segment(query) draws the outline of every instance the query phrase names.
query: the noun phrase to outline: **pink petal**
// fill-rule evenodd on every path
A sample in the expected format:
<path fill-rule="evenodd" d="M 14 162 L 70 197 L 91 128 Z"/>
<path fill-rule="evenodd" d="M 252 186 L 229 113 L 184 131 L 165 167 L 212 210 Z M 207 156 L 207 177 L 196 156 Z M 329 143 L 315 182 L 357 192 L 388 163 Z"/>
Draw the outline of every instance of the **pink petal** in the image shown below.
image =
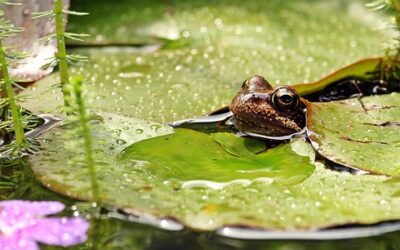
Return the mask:
<path fill-rule="evenodd" d="M 82 243 L 88 239 L 86 233 L 89 227 L 89 223 L 85 220 L 81 218 L 44 218 L 39 220 L 38 220 L 34 226 L 27 228 L 23 230 L 25 240 L 26 239 L 31 239 L 45 244 L 54 245 L 69 246 L 78 244 Z"/>
<path fill-rule="evenodd" d="M 39 248 L 38 244 L 34 241 L 23 239 L 21 239 L 19 234 L 12 234 L 14 235 L 6 236 L 0 236 L 0 249 L 3 250 L 39 250 Z"/>
<path fill-rule="evenodd" d="M 22 223 L 21 228 L 31 224 L 35 222 L 36 217 L 49 215 L 58 213 L 63 210 L 65 206 L 62 203 L 53 201 L 36 202 L 17 200 L 11 200 L 7 201 L 0 201 L 0 223 L 6 226 L 13 226 Z"/>
<path fill-rule="evenodd" d="M 6 217 L 17 217 L 23 214 L 28 214 L 32 216 L 32 217 L 49 215 L 58 213 L 63 210 L 65 206 L 61 202 L 53 201 L 34 201 L 12 200 L 7 201 L 0 201 L 0 219 Z"/>

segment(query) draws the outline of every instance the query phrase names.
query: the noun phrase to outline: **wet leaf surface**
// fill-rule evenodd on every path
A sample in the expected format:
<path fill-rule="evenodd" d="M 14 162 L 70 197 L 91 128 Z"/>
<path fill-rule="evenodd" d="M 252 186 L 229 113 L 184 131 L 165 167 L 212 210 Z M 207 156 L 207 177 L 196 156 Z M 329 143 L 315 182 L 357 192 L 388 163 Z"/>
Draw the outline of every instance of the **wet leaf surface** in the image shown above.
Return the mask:
<path fill-rule="evenodd" d="M 379 57 L 371 58 L 365 59 L 358 61 L 346 66 L 326 76 L 321 79 L 314 82 L 308 83 L 304 83 L 296 84 L 295 87 L 296 91 L 301 95 L 305 95 L 317 92 L 322 90 L 331 84 L 339 80 L 349 78 L 359 78 L 368 79 L 376 77 L 376 72 L 379 72 L 381 64 L 383 59 Z"/>
<path fill-rule="evenodd" d="M 310 132 L 310 137 L 314 146 L 322 156 L 340 164 L 371 172 L 395 176 L 400 176 L 400 162 L 398 156 L 400 152 L 400 94 L 395 93 L 386 95 L 363 98 L 362 100 L 368 112 L 364 111 L 357 99 L 326 103 L 315 103 L 308 105 L 307 118 L 308 116 L 307 126 Z"/>
<path fill-rule="evenodd" d="M 219 147 L 215 140 L 198 132 L 180 130 L 175 134 L 166 135 L 173 131 L 169 128 L 131 118 L 105 114 L 100 114 L 103 118 L 92 122 L 93 133 L 95 144 L 95 156 L 102 199 L 105 203 L 115 205 L 132 214 L 160 217 L 173 217 L 192 228 L 202 230 L 211 230 L 226 225 L 241 225 L 272 229 L 311 229 L 351 223 L 371 223 L 400 218 L 398 193 L 400 183 L 388 177 L 380 176 L 360 176 L 327 170 L 320 163 L 316 163 L 316 170 L 308 178 L 304 179 L 314 167 L 306 164 L 313 156 L 309 145 L 300 139 L 274 149 L 293 155 L 278 161 L 281 169 L 297 169 L 298 173 L 308 173 L 302 178 L 286 179 L 258 180 L 232 183 L 224 186 L 207 188 L 196 185 L 188 185 L 186 180 L 190 179 L 191 167 L 201 167 L 202 162 L 193 162 L 199 159 L 198 155 L 185 155 L 178 153 L 180 162 L 186 165 L 170 166 L 172 171 L 166 171 L 156 164 L 147 165 L 147 160 L 166 165 L 166 160 L 168 149 L 159 149 L 161 155 L 156 159 L 146 159 L 147 153 L 156 154 L 146 149 L 149 144 L 157 143 L 170 137 L 169 142 L 161 144 L 166 148 L 173 147 L 173 140 L 190 140 L 190 136 L 197 140 L 206 140 L 200 155 L 212 148 L 209 154 L 221 154 L 231 159 L 239 159 Z M 83 199 L 90 199 L 88 171 L 80 160 L 81 152 L 77 145 L 79 136 L 66 131 L 66 127 L 61 127 L 43 136 L 43 150 L 30 159 L 31 166 L 41 181 L 51 189 L 68 196 Z M 239 177 L 229 168 L 220 168 L 218 173 L 222 180 L 231 180 Z M 210 170 L 204 164 L 205 171 L 193 171 L 195 178 L 203 177 L 213 181 L 219 178 L 214 174 L 206 172 Z M 133 162 L 117 160 L 122 152 L 129 144 L 141 141 L 127 148 L 123 157 L 135 160 L 142 158 L 144 161 Z M 268 168 L 268 151 L 253 157 L 266 157 L 264 168 Z M 194 148 L 201 148 L 201 144 L 190 144 Z M 180 149 L 191 151 L 189 146 Z M 158 135 L 163 135 L 149 140 L 144 140 Z M 153 172 L 149 167 L 158 168 Z M 130 152 L 142 155 L 129 155 Z M 255 152 L 253 147 L 248 153 Z M 186 133 L 191 135 L 181 138 Z M 293 160 L 297 158 L 307 161 Z M 290 175 L 297 175 L 291 171 Z"/>
<path fill-rule="evenodd" d="M 96 8 L 91 8 L 92 1 L 74 2 L 70 9 L 92 13 L 84 17 L 71 16 L 69 23 L 71 31 L 89 33 L 93 36 L 85 42 L 120 43 L 133 42 L 137 38 L 159 37 L 168 38 L 168 46 L 154 52 L 154 47 L 136 47 L 128 46 L 81 49 L 70 50 L 71 53 L 84 54 L 90 56 L 90 63 L 72 70 L 72 75 L 81 74 L 87 79 L 88 97 L 91 108 L 159 122 L 167 122 L 201 115 L 229 104 L 245 79 L 256 74 L 262 75 L 273 84 L 289 84 L 315 80 L 347 64 L 359 59 L 381 53 L 381 47 L 370 44 L 380 44 L 391 37 L 391 33 L 383 33 L 376 28 L 388 18 L 370 12 L 361 1 L 326 1 L 285 3 L 281 1 L 248 2 L 236 1 L 209 1 L 201 0 L 188 3 L 180 1 L 125 1 L 119 1 L 118 7 L 109 1 L 96 1 Z M 40 98 L 40 93 L 46 91 L 48 87 L 42 82 L 38 82 L 36 91 L 29 91 L 25 93 Z M 59 102 L 52 97 L 52 101 L 44 103 L 48 106 Z M 108 12 L 113 9 L 112 15 Z"/>
<path fill-rule="evenodd" d="M 306 157 L 300 157 L 290 149 L 290 145 L 282 145 L 263 153 L 254 154 L 265 149 L 265 144 L 256 140 L 237 137 L 231 133 L 218 133 L 209 135 L 196 131 L 184 129 L 177 129 L 174 134 L 155 138 L 135 144 L 125 149 L 121 159 L 127 162 L 133 167 L 139 163 L 143 163 L 142 171 L 148 171 L 150 175 L 160 177 L 166 180 L 175 179 L 181 181 L 202 180 L 223 182 L 236 181 L 240 179 L 252 180 L 256 178 L 265 178 L 268 183 L 276 179 L 282 182 L 295 180 L 300 181 L 306 178 L 313 172 L 314 168 L 309 162 L 310 160 Z"/>

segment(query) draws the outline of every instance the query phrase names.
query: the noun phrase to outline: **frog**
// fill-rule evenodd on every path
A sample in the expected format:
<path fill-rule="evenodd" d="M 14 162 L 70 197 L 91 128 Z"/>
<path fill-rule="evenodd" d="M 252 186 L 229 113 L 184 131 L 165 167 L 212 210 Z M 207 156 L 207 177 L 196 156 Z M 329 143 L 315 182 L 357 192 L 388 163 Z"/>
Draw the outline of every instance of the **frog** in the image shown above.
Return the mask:
<path fill-rule="evenodd" d="M 360 60 L 345 66 L 313 82 L 299 83 L 288 86 L 284 85 L 273 87 L 262 76 L 254 75 L 243 82 L 242 87 L 229 105 L 212 112 L 205 116 L 182 120 L 169 123 L 171 127 L 181 127 L 205 131 L 218 131 L 221 127 L 232 131 L 239 135 L 275 140 L 286 140 L 295 137 L 306 137 L 307 132 L 306 123 L 306 108 L 313 102 L 323 102 L 334 101 L 357 97 L 365 112 L 367 112 L 361 98 L 365 96 L 390 93 L 400 91 L 400 85 L 396 82 L 391 82 L 383 77 L 375 77 L 384 62 L 384 58 L 376 57 Z"/>
<path fill-rule="evenodd" d="M 294 88 L 286 85 L 281 85 L 274 88 L 266 79 L 261 76 L 255 75 L 244 81 L 240 90 L 233 99 L 228 109 L 232 112 L 232 116 L 230 122 L 235 125 L 238 130 L 245 134 L 255 134 L 276 137 L 291 135 L 301 132 L 306 127 L 306 100 L 300 97 Z"/>
<path fill-rule="evenodd" d="M 305 134 L 306 120 L 306 100 L 300 97 L 294 88 L 286 85 L 280 85 L 274 88 L 263 76 L 255 75 L 244 81 L 239 91 L 234 97 L 228 107 L 225 107 L 206 116 L 197 118 L 178 121 L 170 124 L 173 127 L 190 127 L 197 124 L 216 123 L 225 127 L 231 127 L 239 136 L 248 136 L 263 139 L 284 140 L 289 139 L 295 136 Z"/>

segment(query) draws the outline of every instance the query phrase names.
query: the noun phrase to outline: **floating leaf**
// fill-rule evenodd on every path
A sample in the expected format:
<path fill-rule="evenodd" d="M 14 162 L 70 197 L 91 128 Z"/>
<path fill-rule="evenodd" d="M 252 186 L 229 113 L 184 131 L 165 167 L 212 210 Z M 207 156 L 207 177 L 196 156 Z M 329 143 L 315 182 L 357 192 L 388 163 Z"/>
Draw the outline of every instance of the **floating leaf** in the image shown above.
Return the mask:
<path fill-rule="evenodd" d="M 308 177 L 314 171 L 314 166 L 310 165 L 308 157 L 301 157 L 292 151 L 289 145 L 282 145 L 263 153 L 254 154 L 265 149 L 265 144 L 256 140 L 237 137 L 230 133 L 218 133 L 210 136 L 200 132 L 184 129 L 177 129 L 174 134 L 147 140 L 131 146 L 125 149 L 121 159 L 130 162 L 133 168 L 139 162 L 145 164 L 141 171 L 149 171 L 152 175 L 165 180 L 173 179 L 182 181 L 201 180 L 224 182 L 234 181 L 240 179 L 246 179 L 251 180 L 257 178 L 267 178 L 269 182 L 277 178 L 283 182 L 292 181 L 299 182 Z M 212 139 L 216 137 L 218 141 Z"/>
<path fill-rule="evenodd" d="M 369 79 L 377 76 L 373 73 L 380 70 L 383 58 L 377 57 L 375 58 L 370 58 L 361 60 L 346 66 L 328 75 L 317 81 L 308 83 L 300 83 L 293 86 L 300 95 L 305 95 L 317 92 L 322 90 L 331 84 L 342 79 L 349 78 L 360 78 Z"/>
<path fill-rule="evenodd" d="M 72 33 L 88 33 L 92 35 L 86 42 L 125 46 L 84 49 L 75 49 L 70 52 L 89 56 L 89 63 L 71 69 L 71 74 L 82 75 L 88 80 L 88 104 L 93 109 L 109 112 L 114 112 L 147 120 L 166 122 L 202 115 L 229 104 L 244 80 L 255 74 L 262 75 L 273 84 L 289 84 L 314 80 L 346 64 L 381 52 L 381 48 L 372 44 L 379 44 L 390 39 L 392 34 L 382 33 L 370 27 L 371 23 L 362 22 L 360 17 L 375 18 L 373 24 L 384 21 L 387 17 L 383 15 L 371 14 L 362 2 L 336 1 L 321 1 L 311 7 L 309 1 L 282 2 L 268 1 L 216 1 L 202 0 L 192 4 L 181 1 L 135 1 L 121 0 L 117 7 L 112 1 L 96 1 L 96 9 L 90 2 L 82 1 L 74 3 L 74 10 L 92 13 L 84 18 L 70 17 L 68 25 Z M 184 40 L 190 43 L 170 49 L 165 48 L 157 51 L 159 45 L 139 47 L 125 45 L 137 42 L 141 43 L 150 37 L 154 40 L 154 36 L 172 40 L 171 34 L 178 35 L 177 41 Z M 50 81 L 46 80 L 37 84 L 35 91 L 28 91 L 27 94 L 37 97 L 47 90 L 45 83 Z M 54 101 L 41 103 L 50 106 Z M 33 102 L 30 108 L 39 109 Z M 112 6 L 113 15 L 108 14 Z M 286 28 L 281 28 L 284 21 Z"/>
<path fill-rule="evenodd" d="M 383 38 L 375 29 L 379 29 L 384 17 L 370 12 L 363 1 L 319 1 L 315 4 L 304 0 L 294 2 L 270 1 L 261 1 L 245 2 L 237 0 L 226 0 L 218 1 L 202 0 L 190 3 L 174 0 L 166 2 L 161 0 L 147 1 L 140 1 L 120 0 L 118 6 L 107 0 L 96 1 L 96 9 L 91 2 L 81 1 L 74 4 L 74 9 L 92 14 L 83 20 L 71 16 L 69 29 L 74 32 L 81 33 L 90 30 L 93 36 L 85 41 L 86 44 L 136 44 L 155 43 L 159 38 L 172 40 L 187 39 L 202 43 L 208 41 L 214 44 L 243 44 L 248 48 L 247 53 L 252 54 L 251 49 L 265 49 L 274 48 L 271 53 L 279 54 L 277 61 L 284 63 L 295 59 L 300 53 L 304 58 L 295 70 L 300 70 L 305 64 L 312 63 L 318 68 L 325 65 L 315 61 L 311 63 L 313 57 L 321 59 L 325 55 L 331 55 L 332 62 L 337 61 L 333 68 L 337 68 L 346 62 L 338 62 L 338 52 L 333 52 L 341 46 L 343 50 L 339 53 L 349 54 L 347 63 L 363 56 L 353 56 L 354 49 L 364 44 L 382 44 L 371 40 Z M 310 54 L 304 50 L 312 49 L 317 50 L 318 44 L 324 44 L 323 52 Z M 285 51 L 294 48 L 295 52 L 282 55 Z M 376 34 L 369 36 L 369 32 Z M 108 12 L 113 9 L 112 15 Z M 337 32 L 345 35 L 335 34 Z"/>
<path fill-rule="evenodd" d="M 262 151 L 266 150 L 266 144 L 263 142 L 258 140 L 246 138 L 239 138 L 229 133 L 213 133 L 209 135 L 228 153 L 238 157 L 250 157 L 257 153 L 261 153 Z"/>
<path fill-rule="evenodd" d="M 94 152 L 100 186 L 100 194 L 103 202 L 119 207 L 132 214 L 155 218 L 173 217 L 189 227 L 200 230 L 212 230 L 227 225 L 238 225 L 277 230 L 312 229 L 351 223 L 375 223 L 385 220 L 400 219 L 400 200 L 398 194 L 400 182 L 383 176 L 365 175 L 361 176 L 327 170 L 318 162 L 316 171 L 309 175 L 314 167 L 308 163 L 312 152 L 310 145 L 301 140 L 272 149 L 285 155 L 273 169 L 278 170 L 273 174 L 282 174 L 285 178 L 280 179 L 239 181 L 222 184 L 216 180 L 232 180 L 239 177 L 241 173 L 233 173 L 237 166 L 221 163 L 217 174 L 215 169 L 198 161 L 210 164 L 210 155 L 228 159 L 232 163 L 243 160 L 250 161 L 264 168 L 272 168 L 268 157 L 275 157 L 267 151 L 249 158 L 234 156 L 223 149 L 211 136 L 188 130 L 179 130 L 173 135 L 171 129 L 152 123 L 126 117 L 99 113 L 100 117 L 92 122 L 94 141 Z M 79 160 L 81 149 L 75 145 L 80 136 L 65 132 L 67 127 L 58 127 L 42 137 L 43 150 L 30 158 L 31 166 L 39 179 L 49 188 L 65 195 L 81 199 L 90 199 L 90 184 L 87 170 Z M 258 151 L 259 147 L 246 148 L 241 137 L 234 143 L 250 154 Z M 203 178 L 214 180 L 208 188 L 188 180 Z M 173 147 L 181 146 L 173 162 L 166 160 L 167 151 L 174 153 Z M 182 154 L 180 150 L 184 152 L 196 151 L 194 155 Z M 125 160 L 117 160 L 123 150 Z M 157 147 L 148 148 L 155 143 Z M 186 146 L 179 144 L 187 141 Z M 297 177 L 290 181 L 290 176 Z M 226 148 L 233 143 L 228 142 Z M 129 162 L 128 158 L 137 162 Z"/>
<path fill-rule="evenodd" d="M 307 109 L 307 125 L 310 134 L 309 136 L 314 146 L 320 154 L 330 160 L 346 166 L 371 172 L 395 176 L 400 176 L 400 162 L 399 158 L 400 150 L 400 94 L 394 93 L 392 94 L 363 98 L 362 100 L 367 110 L 364 110 L 357 99 L 352 99 L 343 101 L 324 103 L 309 103 Z"/>

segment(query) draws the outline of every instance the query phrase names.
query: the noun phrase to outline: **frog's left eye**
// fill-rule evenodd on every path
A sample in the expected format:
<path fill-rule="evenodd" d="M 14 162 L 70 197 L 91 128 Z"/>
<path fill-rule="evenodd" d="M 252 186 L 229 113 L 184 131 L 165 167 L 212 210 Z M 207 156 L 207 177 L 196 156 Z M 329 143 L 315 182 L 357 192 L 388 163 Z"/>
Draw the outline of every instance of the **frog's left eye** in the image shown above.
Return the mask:
<path fill-rule="evenodd" d="M 299 98 L 297 93 L 293 90 L 285 87 L 281 87 L 276 90 L 275 91 L 272 95 L 271 99 L 274 106 L 280 109 L 284 110 L 288 110 L 296 108 L 298 106 Z"/>

